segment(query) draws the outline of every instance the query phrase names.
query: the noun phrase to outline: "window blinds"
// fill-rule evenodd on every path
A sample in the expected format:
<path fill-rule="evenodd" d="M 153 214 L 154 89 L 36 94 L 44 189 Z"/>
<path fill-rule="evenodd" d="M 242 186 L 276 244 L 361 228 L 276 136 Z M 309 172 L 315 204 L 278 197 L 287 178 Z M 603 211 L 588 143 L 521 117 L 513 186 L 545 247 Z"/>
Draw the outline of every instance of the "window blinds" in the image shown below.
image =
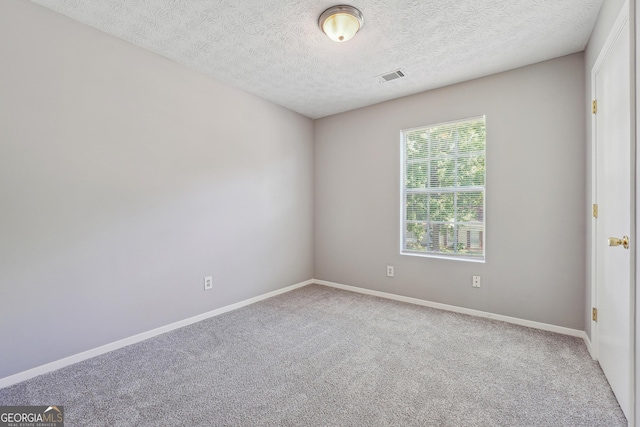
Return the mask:
<path fill-rule="evenodd" d="M 485 116 L 465 120 L 406 130 L 401 132 L 403 165 L 402 214 L 402 253 L 408 253 L 484 260 L 485 188 L 485 147 L 486 143 Z"/>

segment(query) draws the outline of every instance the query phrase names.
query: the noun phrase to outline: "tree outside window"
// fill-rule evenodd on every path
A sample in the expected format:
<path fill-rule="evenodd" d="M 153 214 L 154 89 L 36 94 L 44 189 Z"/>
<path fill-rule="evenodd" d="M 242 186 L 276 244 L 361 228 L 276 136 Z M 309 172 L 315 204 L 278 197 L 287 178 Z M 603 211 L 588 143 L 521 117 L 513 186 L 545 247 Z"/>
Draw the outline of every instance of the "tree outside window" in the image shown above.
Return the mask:
<path fill-rule="evenodd" d="M 477 259 L 484 259 L 485 187 L 485 156 L 486 134 L 485 117 L 480 117 L 456 122 L 440 124 L 402 131 L 403 169 L 403 208 L 402 253 L 437 255 Z"/>

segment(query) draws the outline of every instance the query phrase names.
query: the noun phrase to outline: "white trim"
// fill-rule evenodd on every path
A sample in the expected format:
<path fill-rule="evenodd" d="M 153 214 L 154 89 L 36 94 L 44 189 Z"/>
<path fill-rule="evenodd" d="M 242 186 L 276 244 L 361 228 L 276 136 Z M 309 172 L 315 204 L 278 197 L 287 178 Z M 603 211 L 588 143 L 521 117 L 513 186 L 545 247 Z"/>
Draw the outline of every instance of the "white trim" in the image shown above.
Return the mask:
<path fill-rule="evenodd" d="M 448 126 L 482 120 L 483 124 L 486 130 L 487 114 L 482 114 L 478 116 L 453 120 L 446 122 L 415 127 L 400 130 L 400 193 L 400 255 L 416 256 L 420 257 L 482 263 L 486 262 L 486 186 L 486 170 L 485 175 L 484 185 L 480 186 L 462 187 L 450 187 L 411 189 L 406 189 L 406 182 L 407 166 L 410 162 L 407 157 L 407 147 L 405 134 L 419 130 Z M 407 227 L 406 198 L 407 194 L 429 194 L 447 192 L 456 193 L 468 190 L 483 193 L 483 218 L 481 222 L 482 232 L 482 242 L 483 252 L 481 257 L 469 257 L 462 255 L 451 255 L 441 252 L 425 252 L 411 251 L 406 248 L 406 239 Z M 462 154 L 458 153 L 455 155 L 450 155 L 425 158 L 429 160 L 456 157 L 454 158 L 467 157 L 470 153 Z M 485 145 L 484 150 L 473 152 L 472 154 L 482 153 L 486 160 L 486 131 L 485 133 Z M 414 159 L 413 163 L 420 161 L 424 161 L 426 159 Z M 455 214 L 456 219 L 455 223 L 458 224 L 457 218 L 457 214 Z M 425 221 L 414 221 L 417 223 Z"/>
<path fill-rule="evenodd" d="M 126 338 L 95 348 L 12 375 L 0 379 L 0 388 L 4 388 L 52 371 L 122 348 L 179 328 L 247 306 L 255 303 L 314 283 L 314 280 L 308 280 L 290 286 L 226 306 L 145 332 Z"/>
<path fill-rule="evenodd" d="M 586 332 L 583 331 L 583 335 L 582 337 L 589 353 L 591 356 L 593 360 L 597 360 L 593 351 L 590 339 Z"/>
<path fill-rule="evenodd" d="M 52 371 L 137 343 L 164 333 L 243 307 L 311 284 L 315 284 L 378 297 L 474 316 L 488 318 L 518 325 L 582 338 L 593 358 L 592 348 L 587 334 L 583 331 L 481 311 L 424 300 L 352 286 L 321 280 L 311 279 L 287 287 L 220 308 L 183 320 L 92 349 L 6 377 L 0 379 L 0 388 L 4 388 Z"/>
<path fill-rule="evenodd" d="M 400 255 L 419 257 L 437 259 L 448 260 L 463 261 L 477 263 L 486 263 L 486 259 L 475 259 L 467 257 L 459 256 L 451 256 L 443 255 L 439 253 L 431 252 L 433 253 L 417 252 L 412 252 L 402 249 Z"/>
<path fill-rule="evenodd" d="M 467 117 L 463 117 L 458 119 L 454 119 L 449 121 L 429 124 L 402 129 L 401 128 L 401 132 L 409 132 L 419 130 L 426 128 L 446 126 L 456 124 L 461 122 L 472 121 L 486 118 L 484 114 L 481 114 L 477 116 Z"/>
<path fill-rule="evenodd" d="M 362 288 L 321 280 L 314 280 L 315 284 L 331 287 L 353 292 L 394 300 L 448 311 L 497 320 L 509 323 L 541 330 L 582 338 L 586 338 L 586 333 L 583 331 L 554 325 L 527 320 L 502 315 L 471 309 L 433 302 L 425 300 Z"/>
<path fill-rule="evenodd" d="M 591 307 L 587 307 L 587 316 L 590 321 L 590 332 L 591 354 L 594 359 L 598 361 L 598 335 L 597 324 L 592 318 L 592 308 L 597 307 L 597 231 L 597 219 L 591 213 L 590 218 L 591 231 L 590 254 L 590 269 L 591 273 L 590 280 L 590 303 Z M 597 180 L 598 176 L 597 165 L 597 124 L 595 115 L 592 112 L 592 106 L 588 104 L 589 113 L 591 116 L 591 204 L 598 204 L 597 189 Z M 591 71 L 591 101 L 595 100 L 596 94 L 596 74 L 595 64 Z M 588 206 L 586 211 L 589 212 Z"/>
<path fill-rule="evenodd" d="M 630 124 L 631 132 L 631 152 L 630 156 L 631 196 L 630 236 L 634 236 L 634 242 L 631 246 L 630 257 L 630 266 L 631 270 L 630 279 L 631 285 L 630 294 L 630 329 L 629 333 L 630 347 L 630 408 L 628 418 L 628 424 L 635 427 L 638 423 L 638 405 L 637 401 L 638 395 L 637 384 L 638 375 L 636 363 L 637 354 L 636 349 L 636 319 L 638 314 L 636 305 L 637 291 L 637 266 L 636 262 L 638 254 L 637 237 L 637 205 L 638 201 L 636 188 L 638 168 L 637 161 L 637 137 L 638 127 L 637 114 L 638 110 L 637 101 L 637 48 L 637 29 L 636 2 L 631 0 L 628 4 L 629 33 L 630 37 L 630 90 L 632 95 Z"/>
<path fill-rule="evenodd" d="M 591 70 L 591 100 L 597 99 L 597 75 L 611 51 L 614 43 L 618 38 L 623 30 L 625 23 L 629 22 L 629 2 L 625 1 L 605 41 Z M 592 307 L 597 307 L 598 298 L 597 293 L 597 236 L 597 219 L 592 217 L 591 222 L 591 303 Z M 592 203 L 599 204 L 597 189 L 598 166 L 597 157 L 597 116 L 591 113 L 591 126 L 592 130 L 591 137 L 592 171 L 591 170 Z M 593 356 L 598 359 L 598 326 L 596 322 L 591 320 L 591 341 L 593 345 Z M 630 145 L 631 149 L 630 158 L 630 175 L 635 177 L 635 156 L 633 156 L 634 140 L 632 139 Z M 634 193 L 632 184 L 630 197 L 631 215 L 630 227 L 634 227 Z M 634 264 L 630 262 L 630 278 L 634 277 Z M 630 121 L 630 126 L 633 131 L 634 122 Z M 629 314 L 633 319 L 633 311 Z M 633 230 L 628 230 L 631 236 Z M 629 75 L 632 75 L 632 68 Z"/>
<path fill-rule="evenodd" d="M 630 2 L 626 0 L 622 6 L 602 48 L 591 70 L 591 99 L 597 99 L 597 83 L 596 76 L 610 53 L 616 40 L 620 37 L 625 24 L 628 24 L 630 49 L 629 54 L 630 92 L 635 101 L 630 103 L 630 151 L 629 155 L 631 184 L 630 189 L 630 226 L 629 235 L 636 237 L 636 176 L 637 172 L 636 157 L 637 130 L 636 111 L 637 94 L 636 85 L 636 39 L 635 2 Z M 629 296 L 629 375 L 631 379 L 629 386 L 629 404 L 626 414 L 629 426 L 636 425 L 636 382 L 635 349 L 636 305 L 635 307 L 637 246 L 634 239 L 630 251 L 629 280 L 630 289 Z M 597 307 L 598 299 L 597 242 L 597 220 L 592 219 L 591 254 L 591 297 L 592 307 Z M 592 161 L 592 203 L 598 203 L 597 186 L 598 167 L 597 156 L 597 116 L 592 114 L 592 132 L 591 139 Z M 592 357 L 598 361 L 599 345 L 598 324 L 592 320 L 591 329 Z"/>

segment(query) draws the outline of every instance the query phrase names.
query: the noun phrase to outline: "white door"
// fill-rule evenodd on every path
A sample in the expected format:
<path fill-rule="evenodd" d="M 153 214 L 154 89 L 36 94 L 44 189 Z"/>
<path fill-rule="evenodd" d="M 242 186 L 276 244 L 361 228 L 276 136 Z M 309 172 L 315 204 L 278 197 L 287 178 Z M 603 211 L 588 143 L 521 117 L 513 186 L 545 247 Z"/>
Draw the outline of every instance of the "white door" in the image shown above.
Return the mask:
<path fill-rule="evenodd" d="M 611 247 L 631 233 L 631 151 L 630 108 L 631 104 L 628 7 L 626 3 L 593 69 L 594 97 L 597 101 L 597 112 L 594 116 L 596 179 L 595 195 L 598 206 L 598 217 L 595 221 L 594 246 L 596 261 L 596 300 L 594 304 L 598 311 L 598 319 L 593 325 L 597 339 L 597 358 L 626 416 L 630 419 L 631 393 L 631 353 L 630 348 L 631 308 L 630 303 L 631 289 L 630 250 L 621 245 Z"/>

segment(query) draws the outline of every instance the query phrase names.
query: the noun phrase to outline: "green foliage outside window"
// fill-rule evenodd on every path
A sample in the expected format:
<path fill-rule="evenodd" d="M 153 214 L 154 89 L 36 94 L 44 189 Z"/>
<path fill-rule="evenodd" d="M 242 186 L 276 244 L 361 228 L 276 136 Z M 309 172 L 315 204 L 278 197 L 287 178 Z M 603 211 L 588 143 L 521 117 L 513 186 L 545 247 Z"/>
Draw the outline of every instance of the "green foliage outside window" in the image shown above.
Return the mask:
<path fill-rule="evenodd" d="M 411 130 L 403 132 L 404 157 L 404 178 L 405 226 L 403 242 L 403 250 L 411 252 L 458 255 L 477 258 L 484 256 L 485 172 L 485 118 L 474 119 Z"/>

